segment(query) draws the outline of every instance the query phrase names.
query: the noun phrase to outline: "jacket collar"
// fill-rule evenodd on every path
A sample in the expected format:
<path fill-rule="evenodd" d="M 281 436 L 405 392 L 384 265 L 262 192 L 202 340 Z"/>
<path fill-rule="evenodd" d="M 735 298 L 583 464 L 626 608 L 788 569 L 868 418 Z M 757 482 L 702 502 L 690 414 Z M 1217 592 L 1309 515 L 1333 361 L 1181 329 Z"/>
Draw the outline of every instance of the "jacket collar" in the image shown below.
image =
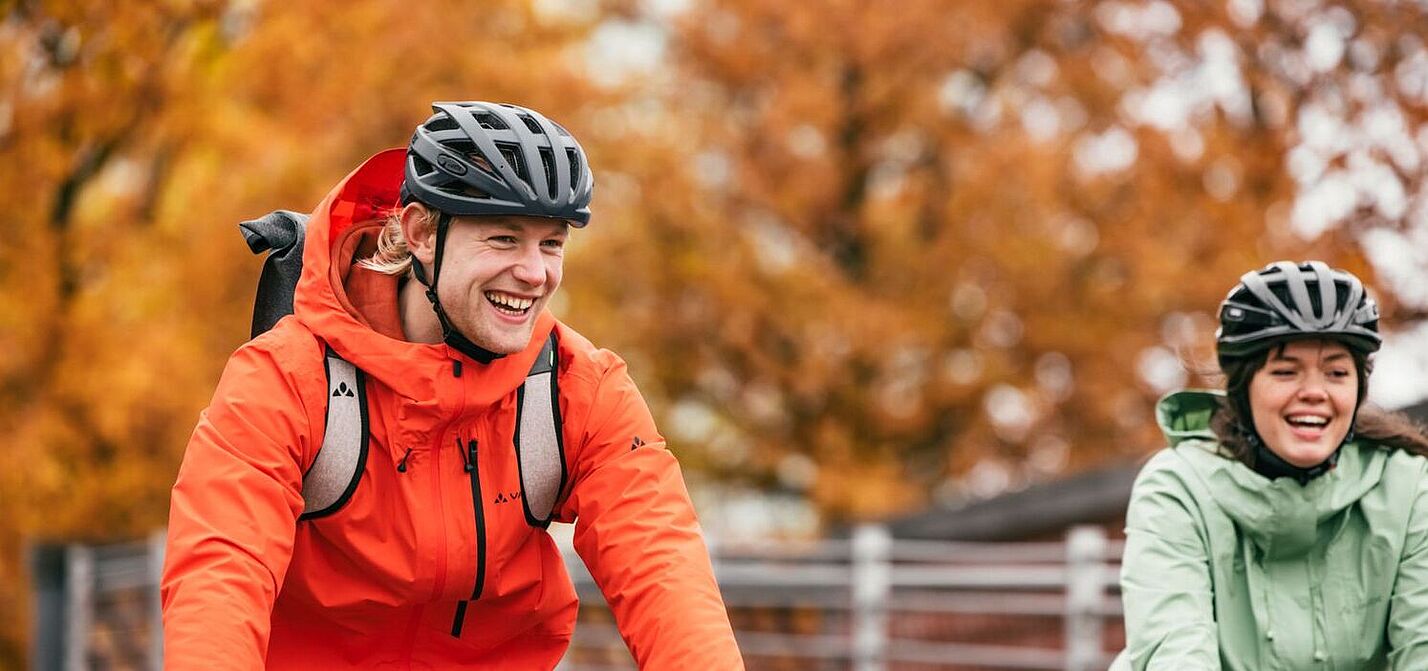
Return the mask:
<path fill-rule="evenodd" d="M 1238 461 L 1223 455 L 1210 425 L 1210 418 L 1222 393 L 1192 390 L 1174 393 L 1162 399 L 1157 407 L 1157 418 L 1171 445 L 1187 459 L 1200 480 L 1205 483 L 1220 508 L 1269 556 L 1298 556 L 1317 543 L 1319 523 L 1357 502 L 1382 480 L 1388 452 L 1375 446 L 1352 442 L 1341 448 L 1337 467 L 1303 485 L 1291 478 L 1269 479 Z"/>

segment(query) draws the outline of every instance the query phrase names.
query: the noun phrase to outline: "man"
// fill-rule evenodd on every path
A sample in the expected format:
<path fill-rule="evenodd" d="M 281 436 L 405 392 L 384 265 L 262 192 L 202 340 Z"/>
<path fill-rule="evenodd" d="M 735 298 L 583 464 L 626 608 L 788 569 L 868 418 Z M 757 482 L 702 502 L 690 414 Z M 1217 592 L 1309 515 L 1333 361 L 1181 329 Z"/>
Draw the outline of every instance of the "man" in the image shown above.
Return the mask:
<path fill-rule="evenodd" d="M 235 352 L 191 439 L 173 493 L 163 591 L 166 666 L 175 669 L 263 668 L 550 669 L 561 659 L 572 633 L 578 603 L 558 551 L 544 527 L 551 521 L 575 522 L 575 545 L 615 613 L 620 631 L 642 669 L 739 669 L 743 668 L 680 472 L 621 360 L 554 319 L 545 308 L 562 281 L 562 251 L 570 228 L 588 223 L 592 178 L 583 150 L 566 130 L 534 111 L 507 104 L 437 103 L 406 149 L 378 153 L 339 184 L 311 216 L 292 315 Z"/>

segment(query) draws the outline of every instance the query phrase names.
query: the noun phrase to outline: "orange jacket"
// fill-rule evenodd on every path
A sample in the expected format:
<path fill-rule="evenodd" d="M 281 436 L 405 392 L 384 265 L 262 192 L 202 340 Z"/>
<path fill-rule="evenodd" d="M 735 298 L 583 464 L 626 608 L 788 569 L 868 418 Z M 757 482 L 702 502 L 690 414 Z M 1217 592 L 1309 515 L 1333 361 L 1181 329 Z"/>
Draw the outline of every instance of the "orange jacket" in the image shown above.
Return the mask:
<path fill-rule="evenodd" d="M 354 303 L 377 304 L 390 325 L 396 296 L 348 295 L 358 275 L 371 285 L 373 273 L 351 269 L 354 252 L 371 241 L 380 212 L 396 202 L 404 152 L 390 149 L 366 161 L 320 204 L 309 225 L 294 315 L 236 351 L 189 443 L 172 495 L 167 556 L 162 582 L 166 667 L 173 669 L 552 669 L 568 647 L 578 603 L 560 554 L 546 530 L 528 524 L 521 503 L 496 494 L 521 490 L 513 439 L 516 392 L 552 328 L 559 335 L 558 370 L 567 485 L 554 513 L 557 521 L 575 523 L 575 545 L 611 606 L 623 638 L 643 669 L 743 669 L 682 476 L 621 360 L 543 313 L 531 343 L 525 351 L 481 365 L 442 344 L 417 344 L 383 335 Z M 359 484 L 346 504 L 332 515 L 300 521 L 302 476 L 322 441 L 327 389 L 322 363 L 325 344 L 366 373 L 371 443 Z M 477 479 L 463 466 L 475 441 Z"/>

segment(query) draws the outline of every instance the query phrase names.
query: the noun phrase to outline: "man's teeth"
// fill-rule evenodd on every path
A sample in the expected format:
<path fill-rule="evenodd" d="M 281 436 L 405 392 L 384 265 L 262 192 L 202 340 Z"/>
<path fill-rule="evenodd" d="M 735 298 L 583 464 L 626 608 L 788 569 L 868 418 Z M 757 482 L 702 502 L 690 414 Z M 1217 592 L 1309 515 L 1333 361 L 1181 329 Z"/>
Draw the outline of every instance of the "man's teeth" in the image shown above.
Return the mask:
<path fill-rule="evenodd" d="M 486 292 L 485 296 L 494 304 L 499 307 L 514 311 L 521 312 L 530 308 L 535 303 L 533 299 L 517 297 L 495 292 Z"/>
<path fill-rule="evenodd" d="M 1293 424 L 1309 426 L 1323 426 L 1328 423 L 1328 419 L 1320 416 L 1301 415 L 1287 417 L 1287 421 Z"/>

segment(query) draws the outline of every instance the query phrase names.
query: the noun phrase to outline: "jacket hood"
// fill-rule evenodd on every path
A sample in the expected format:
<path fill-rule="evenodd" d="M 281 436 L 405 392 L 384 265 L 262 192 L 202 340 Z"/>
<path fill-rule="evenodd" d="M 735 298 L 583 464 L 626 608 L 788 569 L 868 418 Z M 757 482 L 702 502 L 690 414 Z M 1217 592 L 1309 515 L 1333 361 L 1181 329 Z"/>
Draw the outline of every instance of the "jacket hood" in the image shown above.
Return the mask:
<path fill-rule="evenodd" d="M 1157 407 L 1157 419 L 1171 446 L 1191 464 L 1196 475 L 1214 494 L 1216 502 L 1268 556 L 1294 556 L 1304 553 L 1316 543 L 1320 523 L 1359 501 L 1382 480 L 1388 451 L 1351 441 L 1342 448 L 1335 469 L 1302 485 L 1290 478 L 1278 478 L 1271 481 L 1240 462 L 1223 454 L 1217 439 L 1210 427 L 1210 419 L 1223 397 L 1222 392 L 1193 390 L 1173 393 L 1161 399 Z"/>
<path fill-rule="evenodd" d="M 556 322 L 547 310 L 538 315 L 531 342 L 524 351 L 481 364 L 442 343 L 413 343 L 380 335 L 349 310 L 344 283 L 354 264 L 354 253 L 362 239 L 376 234 L 386 217 L 399 203 L 399 190 L 404 174 L 405 149 L 395 148 L 375 154 L 336 185 L 313 212 L 307 226 L 302 271 L 294 298 L 294 313 L 298 320 L 342 357 L 406 398 L 446 406 L 449 394 L 440 393 L 440 379 L 452 377 L 453 362 L 458 362 L 466 379 L 456 403 L 466 408 L 494 404 L 521 384 Z"/>

